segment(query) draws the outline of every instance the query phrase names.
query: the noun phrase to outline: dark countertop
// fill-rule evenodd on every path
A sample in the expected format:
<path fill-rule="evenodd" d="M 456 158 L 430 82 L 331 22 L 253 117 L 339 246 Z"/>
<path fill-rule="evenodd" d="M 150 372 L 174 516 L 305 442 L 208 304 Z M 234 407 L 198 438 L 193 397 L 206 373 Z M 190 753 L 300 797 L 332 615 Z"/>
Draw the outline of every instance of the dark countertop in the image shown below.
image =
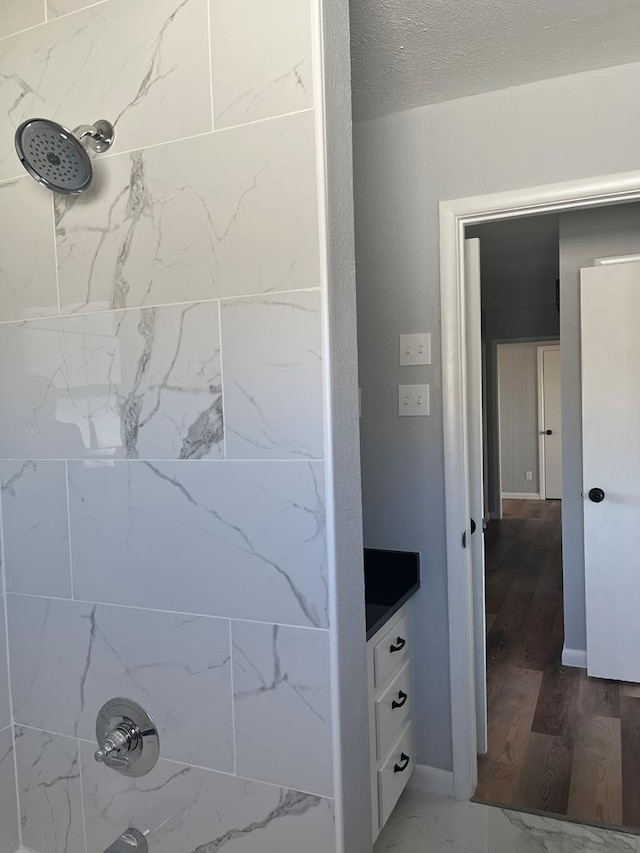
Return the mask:
<path fill-rule="evenodd" d="M 420 586 L 419 554 L 414 552 L 393 551 L 364 548 L 366 625 L 367 641 L 413 596 Z"/>

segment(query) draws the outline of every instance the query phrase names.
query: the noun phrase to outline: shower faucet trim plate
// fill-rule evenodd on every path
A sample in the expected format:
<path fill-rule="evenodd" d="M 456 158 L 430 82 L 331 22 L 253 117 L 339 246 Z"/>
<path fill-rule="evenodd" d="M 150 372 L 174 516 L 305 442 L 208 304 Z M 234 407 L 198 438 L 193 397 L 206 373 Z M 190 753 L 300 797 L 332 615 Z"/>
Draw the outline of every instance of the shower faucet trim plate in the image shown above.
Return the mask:
<path fill-rule="evenodd" d="M 135 777 L 146 775 L 155 765 L 159 756 L 159 738 L 157 729 L 152 719 L 138 703 L 130 699 L 120 697 L 108 701 L 100 710 L 96 724 L 96 735 L 99 747 L 94 756 L 96 761 L 114 769 L 125 775 Z"/>

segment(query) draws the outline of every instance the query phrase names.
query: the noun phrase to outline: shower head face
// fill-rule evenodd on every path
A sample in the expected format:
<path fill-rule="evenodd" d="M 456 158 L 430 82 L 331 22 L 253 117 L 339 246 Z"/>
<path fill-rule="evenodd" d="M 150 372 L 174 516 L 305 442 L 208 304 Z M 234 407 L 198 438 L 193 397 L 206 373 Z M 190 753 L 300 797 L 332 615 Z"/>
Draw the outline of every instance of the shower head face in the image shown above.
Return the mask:
<path fill-rule="evenodd" d="M 24 167 L 34 179 L 52 191 L 69 194 L 83 193 L 91 184 L 93 172 L 90 159 L 83 145 L 71 131 L 52 121 L 41 119 L 32 119 L 20 125 L 16 131 L 15 140 L 16 151 Z"/>

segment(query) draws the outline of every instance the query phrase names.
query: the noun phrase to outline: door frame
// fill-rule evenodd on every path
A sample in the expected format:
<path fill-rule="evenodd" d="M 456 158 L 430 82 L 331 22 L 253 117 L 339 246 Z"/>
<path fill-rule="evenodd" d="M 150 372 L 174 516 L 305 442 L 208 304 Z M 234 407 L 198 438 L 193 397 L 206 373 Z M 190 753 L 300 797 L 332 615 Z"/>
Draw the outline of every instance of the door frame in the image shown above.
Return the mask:
<path fill-rule="evenodd" d="M 537 379 L 538 401 L 538 473 L 539 495 L 541 500 L 546 500 L 546 447 L 544 439 L 544 426 L 545 422 L 544 401 L 544 365 L 543 360 L 545 351 L 561 351 L 560 343 L 553 345 L 542 345 L 537 347 Z"/>
<path fill-rule="evenodd" d="M 462 546 L 463 533 L 470 535 L 468 528 L 470 483 L 468 470 L 466 335 L 465 317 L 467 297 L 465 282 L 464 249 L 465 227 L 475 224 L 538 214 L 597 207 L 640 200 L 640 171 L 635 171 L 439 202 L 440 237 L 441 339 L 443 404 L 443 424 L 450 672 L 453 777 L 453 793 L 457 799 L 470 799 L 477 784 L 477 749 L 474 653 L 474 621 L 471 552 Z"/>

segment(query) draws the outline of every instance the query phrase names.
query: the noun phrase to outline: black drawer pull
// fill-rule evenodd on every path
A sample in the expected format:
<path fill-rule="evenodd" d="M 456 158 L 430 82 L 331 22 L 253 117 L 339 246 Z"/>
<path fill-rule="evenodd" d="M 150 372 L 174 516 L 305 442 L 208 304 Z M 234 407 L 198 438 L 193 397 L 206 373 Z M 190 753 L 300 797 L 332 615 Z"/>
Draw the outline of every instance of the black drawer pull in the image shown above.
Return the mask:
<path fill-rule="evenodd" d="M 399 701 L 394 700 L 392 703 L 392 709 L 398 709 L 403 707 L 406 703 L 408 698 L 407 694 L 403 691 L 399 691 L 398 696 Z"/>
<path fill-rule="evenodd" d="M 394 766 L 394 773 L 403 772 L 406 770 L 409 765 L 410 761 L 410 757 L 403 752 L 401 754 L 401 764 L 396 763 Z"/>
<path fill-rule="evenodd" d="M 390 647 L 390 653 L 398 652 L 403 649 L 406 644 L 406 640 L 401 637 L 397 637 L 396 644 L 392 644 Z"/>

